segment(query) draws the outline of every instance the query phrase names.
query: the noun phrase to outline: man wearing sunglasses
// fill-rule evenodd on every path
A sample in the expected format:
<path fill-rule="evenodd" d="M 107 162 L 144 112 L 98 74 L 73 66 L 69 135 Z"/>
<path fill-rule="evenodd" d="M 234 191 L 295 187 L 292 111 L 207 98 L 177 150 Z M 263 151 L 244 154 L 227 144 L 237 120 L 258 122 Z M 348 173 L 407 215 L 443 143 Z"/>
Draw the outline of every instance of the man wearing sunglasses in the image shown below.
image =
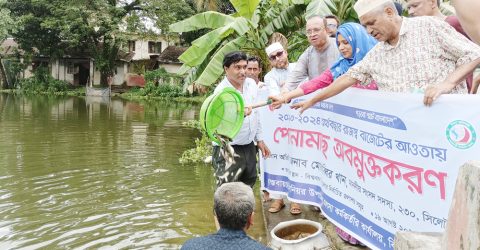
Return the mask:
<path fill-rule="evenodd" d="M 339 18 L 334 15 L 328 15 L 324 17 L 325 27 L 326 25 L 326 31 L 329 36 L 329 37 L 336 38 L 337 29 L 340 24 Z"/>
<path fill-rule="evenodd" d="M 269 90 L 269 95 L 275 94 L 279 94 L 281 90 L 284 86 L 287 79 L 288 74 L 294 69 L 296 63 L 289 63 L 288 58 L 288 53 L 279 42 L 275 42 L 268 46 L 265 51 L 269 59 L 270 64 L 272 68 L 265 76 L 265 83 Z"/>
<path fill-rule="evenodd" d="M 286 88 L 289 90 L 294 90 L 306 77 L 310 80 L 318 76 L 333 64 L 338 59 L 340 55 L 336 45 L 336 38 L 329 38 L 326 31 L 325 23 L 322 17 L 316 15 L 308 18 L 306 25 L 306 32 L 307 38 L 311 46 L 307 48 L 298 60 L 294 69 L 289 75 L 286 84 Z"/>
<path fill-rule="evenodd" d="M 273 95 L 279 94 L 284 87 L 286 81 L 289 74 L 295 67 L 295 63 L 289 63 L 287 50 L 279 43 L 275 42 L 268 46 L 265 50 L 272 68 L 265 76 L 265 83 L 268 88 L 270 95 L 275 94 Z M 273 200 L 268 210 L 271 213 L 277 213 L 285 206 L 284 199 L 287 199 L 286 195 L 270 194 L 270 198 Z M 290 204 L 290 213 L 294 215 L 300 214 L 302 212 L 301 207 L 298 203 L 292 202 Z"/>

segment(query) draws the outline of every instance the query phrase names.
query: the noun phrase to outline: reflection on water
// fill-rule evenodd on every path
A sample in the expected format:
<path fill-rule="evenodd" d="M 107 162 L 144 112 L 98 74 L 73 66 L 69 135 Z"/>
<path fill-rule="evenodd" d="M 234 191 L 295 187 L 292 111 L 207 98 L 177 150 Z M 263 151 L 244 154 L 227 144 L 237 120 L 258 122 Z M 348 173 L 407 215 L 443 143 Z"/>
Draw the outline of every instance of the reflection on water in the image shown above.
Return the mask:
<path fill-rule="evenodd" d="M 177 249 L 188 238 L 214 232 L 212 205 L 214 183 L 210 166 L 182 166 L 177 163 L 182 151 L 191 147 L 199 132 L 181 126 L 182 121 L 195 119 L 199 107 L 185 104 L 170 104 L 159 102 L 136 103 L 118 99 L 98 99 L 70 97 L 25 97 L 0 94 L 0 249 L 80 249 L 117 248 L 140 249 Z M 265 242 L 259 201 L 257 196 L 256 224 L 248 233 L 257 239 Z"/>

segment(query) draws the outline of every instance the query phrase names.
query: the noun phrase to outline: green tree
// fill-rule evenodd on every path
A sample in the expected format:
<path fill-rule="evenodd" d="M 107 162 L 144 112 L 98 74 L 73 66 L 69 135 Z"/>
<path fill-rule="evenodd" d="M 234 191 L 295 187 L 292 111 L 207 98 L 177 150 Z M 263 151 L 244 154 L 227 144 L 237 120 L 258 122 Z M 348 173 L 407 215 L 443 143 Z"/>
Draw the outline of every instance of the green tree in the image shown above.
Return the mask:
<path fill-rule="evenodd" d="M 309 0 L 266 0 L 262 1 L 258 0 L 230 0 L 231 3 L 237 12 L 232 15 L 227 15 L 219 12 L 209 11 L 198 14 L 187 19 L 170 25 L 170 30 L 177 32 L 184 32 L 206 28 L 212 30 L 211 31 L 192 42 L 192 46 L 178 58 L 184 63 L 183 68 L 184 72 L 191 69 L 192 75 L 191 79 L 197 83 L 209 86 L 217 81 L 223 73 L 222 62 L 224 55 L 229 52 L 236 50 L 245 50 L 252 54 L 259 55 L 266 60 L 264 49 L 272 32 L 279 32 L 285 34 L 287 37 L 293 32 L 304 26 L 305 20 L 303 16 Z"/>
<path fill-rule="evenodd" d="M 147 32 L 146 27 L 139 24 L 149 18 L 155 22 L 151 23 L 159 29 L 165 29 L 166 24 L 177 21 L 174 17 L 176 11 L 182 11 L 181 17 L 193 14 L 191 8 L 182 0 L 134 0 L 130 1 L 118 0 L 51 0 L 47 1 L 29 0 L 8 0 L 4 5 L 11 13 L 19 29 L 11 34 L 26 53 L 38 53 L 55 58 L 60 57 L 69 52 L 89 53 L 95 60 L 95 66 L 100 72 L 102 85 L 107 85 L 107 79 L 113 75 L 116 66 L 115 61 L 122 44 L 129 39 L 123 31 L 125 26 L 133 28 L 135 32 Z M 133 16 L 137 16 L 137 22 L 134 18 L 128 19 Z M 160 17 L 165 16 L 165 23 Z"/>
<path fill-rule="evenodd" d="M 193 7 L 193 3 L 188 3 L 182 0 L 149 0 L 147 11 L 134 11 L 126 17 L 127 27 L 127 31 L 152 35 L 160 33 L 168 38 L 170 37 L 171 33 L 169 30 L 169 25 L 184 19 L 195 14 Z M 145 1 L 143 5 L 148 5 Z"/>
<path fill-rule="evenodd" d="M 358 22 L 358 17 L 354 9 L 353 10 L 353 6 L 357 0 L 312 0 L 307 8 L 306 13 L 307 18 L 312 15 L 324 15 L 331 14 L 335 15 L 339 18 L 341 22 Z"/>
<path fill-rule="evenodd" d="M 235 12 L 235 9 L 231 3 L 227 0 L 194 0 L 197 10 L 202 12 L 205 11 L 215 11 L 226 14 L 231 14 Z"/>
<path fill-rule="evenodd" d="M 3 8 L 3 7 L 6 2 L 6 0 L 0 0 L 0 42 L 4 40 L 8 36 L 10 32 L 14 27 L 13 19 L 11 18 L 9 9 Z"/>
<path fill-rule="evenodd" d="M 13 20 L 10 15 L 10 11 L 7 9 L 3 8 L 4 5 L 6 1 L 4 0 L 0 0 L 0 44 L 2 43 L 5 38 L 7 38 L 15 26 Z M 7 78 L 4 65 L 3 66 L 2 57 L 2 48 L 0 48 L 0 88 L 3 88 L 7 83 Z"/>

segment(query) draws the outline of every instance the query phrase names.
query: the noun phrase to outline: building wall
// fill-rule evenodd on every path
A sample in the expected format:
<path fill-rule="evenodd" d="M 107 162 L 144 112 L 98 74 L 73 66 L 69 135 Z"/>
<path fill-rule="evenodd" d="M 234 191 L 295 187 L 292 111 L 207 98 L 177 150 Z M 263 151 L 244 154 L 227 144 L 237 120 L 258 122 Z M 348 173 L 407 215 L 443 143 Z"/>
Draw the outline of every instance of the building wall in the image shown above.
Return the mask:
<path fill-rule="evenodd" d="M 135 61 L 146 60 L 150 60 L 151 56 L 159 55 L 159 53 L 149 53 L 149 42 L 162 42 L 161 51 L 163 51 L 170 45 L 174 45 L 173 41 L 169 43 L 162 38 L 157 39 L 156 41 L 148 40 L 135 40 L 135 54 L 131 62 L 119 61 L 117 66 L 116 73 L 113 78 L 112 85 L 120 85 L 131 82 L 131 74 L 128 73 L 128 65 Z M 66 81 L 73 85 L 75 82 L 75 74 L 69 72 L 68 68 L 71 63 L 85 62 L 92 59 L 84 58 L 86 59 L 78 59 L 65 58 L 48 63 L 51 75 L 56 79 Z M 93 83 L 93 85 L 100 85 L 100 72 L 95 69 L 95 61 L 89 65 L 94 70 L 90 69 L 90 77 L 87 84 Z M 171 64 L 163 63 L 159 66 L 165 68 L 169 73 L 177 73 L 181 66 L 180 64 Z M 32 65 L 29 65 L 24 72 L 24 78 L 28 78 L 33 76 L 32 69 Z M 131 83 L 136 86 L 138 83 Z M 40 60 L 49 60 L 44 58 Z"/>
<path fill-rule="evenodd" d="M 160 66 L 158 67 L 162 67 L 165 68 L 166 71 L 170 73 L 177 73 L 181 67 L 181 64 L 170 64 L 162 63 L 158 65 Z"/>
<path fill-rule="evenodd" d="M 159 39 L 154 41 L 152 40 L 135 40 L 135 54 L 132 60 L 141 60 L 150 59 L 151 54 L 152 55 L 159 55 L 159 53 L 149 53 L 149 45 L 148 47 L 149 42 L 161 42 L 162 46 L 161 47 L 161 52 L 166 49 L 169 45 L 174 45 L 173 41 L 169 43 L 167 41 L 162 38 Z"/>
<path fill-rule="evenodd" d="M 121 85 L 126 81 L 127 67 L 127 63 L 122 61 L 122 62 L 117 65 L 116 73 L 113 80 L 112 85 L 117 85 L 115 86 Z"/>

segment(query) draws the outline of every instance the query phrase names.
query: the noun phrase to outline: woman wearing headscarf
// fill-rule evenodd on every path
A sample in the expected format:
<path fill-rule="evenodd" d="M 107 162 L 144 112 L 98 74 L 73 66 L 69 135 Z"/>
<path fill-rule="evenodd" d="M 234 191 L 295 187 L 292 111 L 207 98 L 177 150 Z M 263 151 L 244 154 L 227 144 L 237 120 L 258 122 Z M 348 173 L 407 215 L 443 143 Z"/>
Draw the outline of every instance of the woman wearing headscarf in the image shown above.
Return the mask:
<path fill-rule="evenodd" d="M 363 59 L 368 52 L 377 44 L 377 41 L 367 33 L 364 27 L 356 23 L 345 23 L 338 28 L 336 36 L 337 45 L 341 55 L 338 61 L 333 64 L 332 67 L 324 71 L 320 76 L 302 84 L 295 90 L 275 96 L 271 96 L 273 107 L 278 108 L 284 103 L 286 103 L 292 99 L 300 96 L 308 94 L 322 88 L 329 86 L 336 79 L 348 71 L 348 69 Z M 355 238 L 344 231 L 337 227 L 336 230 L 337 234 L 345 241 L 353 245 L 364 245 Z M 379 89 L 378 88 L 375 82 L 363 84 L 357 83 L 351 87 L 375 90 Z"/>
<path fill-rule="evenodd" d="M 366 54 L 376 45 L 377 41 L 367 33 L 364 27 L 356 23 L 345 23 L 338 28 L 336 37 L 337 45 L 341 55 L 338 61 L 333 64 L 330 68 L 326 70 L 319 76 L 302 84 L 295 90 L 275 96 L 269 96 L 272 100 L 272 106 L 276 108 L 294 98 L 308 94 L 317 90 L 328 86 L 336 79 L 348 71 L 348 69 L 363 59 Z M 378 89 L 376 83 L 369 83 L 365 85 L 358 83 L 352 86 L 354 87 L 368 89 Z"/>

